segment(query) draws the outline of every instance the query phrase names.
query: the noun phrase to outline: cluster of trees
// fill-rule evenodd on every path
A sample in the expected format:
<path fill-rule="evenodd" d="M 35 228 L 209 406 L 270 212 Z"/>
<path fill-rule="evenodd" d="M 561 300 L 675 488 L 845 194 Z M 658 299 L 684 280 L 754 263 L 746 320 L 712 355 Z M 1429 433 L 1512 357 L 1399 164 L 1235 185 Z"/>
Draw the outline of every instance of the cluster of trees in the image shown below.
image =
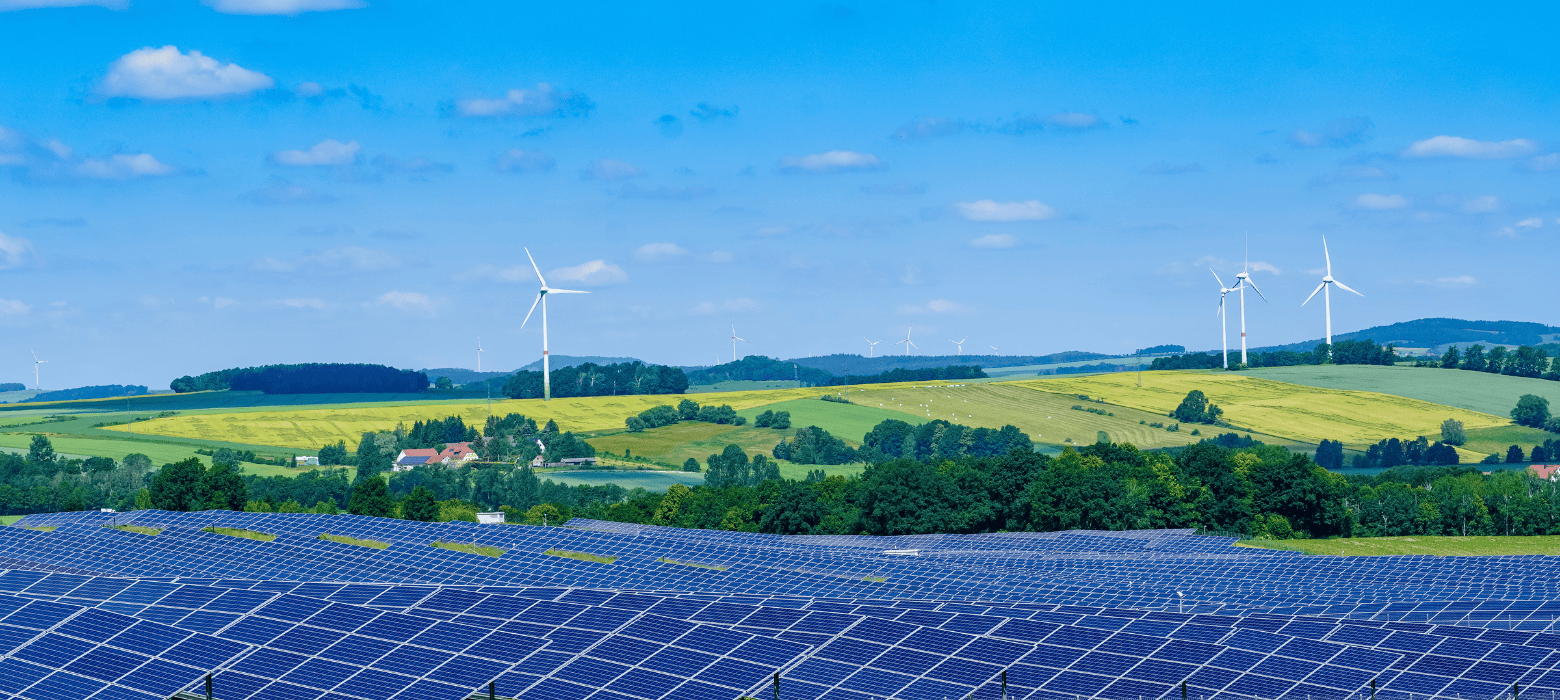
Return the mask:
<path fill-rule="evenodd" d="M 756 416 L 754 422 L 755 427 L 783 430 L 791 428 L 791 416 L 789 411 L 775 411 L 767 409 Z"/>
<path fill-rule="evenodd" d="M 693 421 L 742 426 L 748 421 L 745 417 L 737 415 L 734 409 L 728 405 L 714 406 L 701 406 L 690 399 L 683 399 L 675 409 L 669 405 L 656 406 L 624 420 L 629 432 L 640 432 L 646 429 L 662 427 L 684 421 Z"/>
<path fill-rule="evenodd" d="M 1510 414 L 1514 421 L 1520 425 L 1548 430 L 1552 432 L 1560 432 L 1560 418 L 1551 417 L 1548 399 L 1532 394 L 1525 394 L 1520 397 L 1517 404 Z"/>
<path fill-rule="evenodd" d="M 0 383 L 0 392 L 25 391 L 27 386 L 21 383 Z"/>
<path fill-rule="evenodd" d="M 1560 362 L 1552 361 L 1547 352 L 1542 348 L 1524 345 L 1510 351 L 1502 346 L 1496 346 L 1487 350 L 1483 345 L 1475 344 L 1462 351 L 1455 346 L 1448 349 L 1436 365 L 1442 368 L 1485 372 L 1495 374 L 1560 381 Z"/>
<path fill-rule="evenodd" d="M 97 385 L 70 389 L 42 392 L 21 402 L 46 402 L 123 397 L 144 395 L 148 393 L 148 388 L 143 385 Z"/>
<path fill-rule="evenodd" d="M 1330 346 L 1323 342 L 1309 352 L 1278 350 L 1267 352 L 1247 352 L 1248 362 L 1242 366 L 1239 351 L 1228 351 L 1227 364 L 1230 369 L 1332 364 L 1392 365 L 1398 360 L 1395 346 L 1391 344 L 1383 346 L 1368 339 L 1355 341 L 1338 341 Z M 1217 353 L 1193 353 L 1179 356 L 1154 358 L 1148 369 L 1155 370 L 1214 369 L 1224 367 L 1227 361 Z"/>
<path fill-rule="evenodd" d="M 938 460 L 965 457 L 991 457 L 1015 451 L 1033 450 L 1032 440 L 1015 426 L 1007 425 L 999 430 L 987 428 L 975 428 L 938 419 L 914 426 L 896 419 L 889 419 L 880 423 L 863 437 L 863 447 L 857 452 L 863 461 L 873 462 L 896 458 L 906 458 L 918 460 Z"/>
<path fill-rule="evenodd" d="M 796 430 L 792 438 L 788 440 L 783 440 L 774 447 L 772 453 L 776 459 L 787 460 L 797 464 L 820 465 L 838 465 L 858 461 L 857 453 L 840 439 L 833 436 L 824 429 L 814 426 L 807 426 Z"/>
<path fill-rule="evenodd" d="M 827 384 L 836 386 L 881 383 L 923 381 L 961 380 L 986 378 L 988 376 L 979 365 L 951 365 L 947 367 L 914 369 L 898 368 L 875 375 L 864 376 L 852 375 L 831 378 Z"/>
<path fill-rule="evenodd" d="M 487 463 L 527 464 L 540 455 L 553 462 L 568 458 L 596 456 L 595 448 L 571 432 L 561 431 L 556 423 L 550 420 L 539 429 L 535 420 L 514 412 L 503 417 L 490 416 L 481 432 L 465 423 L 462 417 L 456 416 L 415 423 L 410 430 L 400 423 L 391 431 L 367 432 L 360 438 L 356 452 L 345 460 L 357 467 L 360 478 L 388 470 L 399 453 L 406 449 L 442 448 L 444 444 L 454 442 L 469 442 L 481 461 Z"/>
<path fill-rule="evenodd" d="M 33 434 L 27 454 L 0 453 L 0 514 L 15 514 L 83 510 L 103 507 L 134 508 L 137 494 L 143 487 L 145 476 L 152 471 L 153 461 L 143 454 L 132 454 L 117 462 L 109 457 L 71 458 L 59 457 L 47 436 Z"/>
<path fill-rule="evenodd" d="M 603 365 L 588 363 L 552 370 L 550 375 L 552 396 L 561 398 L 590 396 L 683 394 L 690 380 L 680 368 L 661 365 L 649 365 L 636 361 Z M 502 380 L 501 393 L 511 399 L 543 398 L 544 386 L 541 371 L 519 371 L 505 378 L 490 380 L 496 383 Z"/>
<path fill-rule="evenodd" d="M 1205 424 L 1216 424 L 1223 413 L 1222 409 L 1210 401 L 1201 390 L 1192 390 L 1169 416 L 1183 422 Z"/>
<path fill-rule="evenodd" d="M 401 370 L 383 365 L 308 363 L 291 365 L 275 365 L 227 369 L 195 376 L 184 376 L 172 381 L 169 387 L 176 392 L 235 390 L 258 390 L 268 394 L 371 393 L 418 393 L 426 391 L 429 385 L 427 375 L 421 371 Z"/>
<path fill-rule="evenodd" d="M 727 445 L 721 453 L 711 455 L 706 459 L 705 478 L 705 485 L 711 487 L 751 487 L 767 481 L 780 479 L 778 464 L 763 455 L 757 455 L 749 459 L 745 452 L 737 445 Z"/>
<path fill-rule="evenodd" d="M 709 384 L 725 381 L 741 380 L 756 381 L 798 381 L 804 386 L 827 386 L 834 377 L 826 370 L 802 366 L 760 355 L 749 355 L 740 360 L 691 371 L 687 374 L 690 382 L 698 384 Z"/>
<path fill-rule="evenodd" d="M 1442 441 L 1429 442 L 1424 435 L 1411 440 L 1395 438 L 1385 439 L 1368 447 L 1365 454 L 1354 456 L 1351 466 L 1355 468 L 1365 468 L 1388 469 L 1407 465 L 1412 466 L 1433 466 L 1456 465 L 1460 463 L 1460 457 L 1453 446 Z M 1317 460 L 1325 466 L 1326 462 Z"/>

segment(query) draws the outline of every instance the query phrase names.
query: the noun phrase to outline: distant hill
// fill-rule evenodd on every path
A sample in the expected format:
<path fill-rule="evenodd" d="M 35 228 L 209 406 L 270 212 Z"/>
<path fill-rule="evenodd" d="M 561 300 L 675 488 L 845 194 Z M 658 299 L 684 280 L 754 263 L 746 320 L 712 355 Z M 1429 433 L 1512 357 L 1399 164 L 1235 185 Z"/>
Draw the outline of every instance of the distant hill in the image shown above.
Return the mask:
<path fill-rule="evenodd" d="M 420 370 L 432 381 L 436 381 L 440 377 L 448 377 L 455 385 L 462 385 L 499 377 L 504 377 L 514 373 L 511 371 L 484 371 L 479 373 L 471 369 L 459 368 L 437 368 Z"/>
<path fill-rule="evenodd" d="M 22 403 L 60 401 L 122 397 L 143 395 L 148 393 L 147 387 L 143 385 L 101 385 L 62 390 L 42 392 L 21 401 Z"/>
<path fill-rule="evenodd" d="M 895 369 L 914 369 L 937 368 L 953 365 L 978 365 L 985 369 L 993 368 L 1083 361 L 1116 357 L 1099 353 L 1076 351 L 1068 351 L 1044 356 L 1014 355 L 908 355 L 886 355 L 870 358 L 854 354 L 841 354 L 785 360 L 785 362 L 824 370 L 835 376 L 877 374 Z"/>
<path fill-rule="evenodd" d="M 0 392 L 4 392 L 25 391 L 26 389 L 25 385 L 20 383 L 0 383 Z"/>
<path fill-rule="evenodd" d="M 541 368 L 541 360 L 539 359 L 515 370 L 503 371 L 484 371 L 480 373 L 468 368 L 437 368 L 420 370 L 427 374 L 430 381 L 435 381 L 440 377 L 447 377 L 456 385 L 474 384 L 487 380 L 508 376 L 521 371 L 539 372 Z M 575 366 L 589 362 L 601 365 L 629 362 L 644 362 L 635 358 L 588 356 L 551 355 L 550 368 L 554 370 Z"/>
<path fill-rule="evenodd" d="M 567 367 L 571 367 L 586 363 L 593 363 L 599 365 L 640 362 L 647 365 L 653 364 L 636 358 L 627 357 L 584 356 L 551 355 L 549 362 L 550 369 L 555 370 Z M 539 359 L 520 368 L 515 371 L 540 371 L 543 363 Z"/>
<path fill-rule="evenodd" d="M 1333 335 L 1335 340 L 1372 340 L 1382 344 L 1392 343 L 1402 347 L 1418 347 L 1423 348 L 1442 347 L 1450 343 L 1481 343 L 1520 346 L 1550 343 L 1560 339 L 1560 327 L 1531 322 L 1507 321 L 1475 321 L 1445 318 L 1426 318 Z M 1309 351 L 1325 341 L 1321 338 L 1308 341 L 1253 349 L 1266 352 L 1276 350 Z"/>

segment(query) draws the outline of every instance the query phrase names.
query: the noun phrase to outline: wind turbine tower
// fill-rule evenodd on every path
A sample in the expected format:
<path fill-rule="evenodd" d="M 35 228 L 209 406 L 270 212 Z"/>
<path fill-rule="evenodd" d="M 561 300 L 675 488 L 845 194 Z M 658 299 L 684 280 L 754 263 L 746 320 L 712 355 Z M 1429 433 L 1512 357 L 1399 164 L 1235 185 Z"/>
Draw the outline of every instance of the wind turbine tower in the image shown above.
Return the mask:
<path fill-rule="evenodd" d="M 882 341 L 872 341 L 868 338 L 863 338 L 869 345 L 869 358 L 875 356 L 875 346 Z"/>
<path fill-rule="evenodd" d="M 41 391 L 41 386 L 39 366 L 49 361 L 40 360 L 38 359 L 35 351 L 31 351 L 35 361 L 35 390 Z"/>
<path fill-rule="evenodd" d="M 911 334 L 911 330 L 913 330 L 913 326 L 909 326 L 907 329 L 907 334 L 905 339 L 896 342 L 895 344 L 905 344 L 905 356 L 908 357 L 911 348 L 914 347 L 920 349 L 910 340 Z"/>
<path fill-rule="evenodd" d="M 479 374 L 481 371 L 481 363 L 482 355 L 488 353 L 481 347 L 480 337 L 478 337 L 478 346 L 476 352 L 476 370 Z"/>
<path fill-rule="evenodd" d="M 732 333 L 731 337 L 732 343 L 732 354 L 733 362 L 737 361 L 737 341 L 746 342 L 750 342 L 735 335 L 734 324 L 732 326 Z"/>
<path fill-rule="evenodd" d="M 542 325 L 543 357 L 544 400 L 550 400 L 550 369 L 547 322 L 547 309 L 546 298 L 548 294 L 561 293 L 590 293 L 584 291 L 557 289 L 549 288 L 527 248 L 525 249 L 528 259 L 532 264 L 540 283 L 540 288 L 536 299 L 522 324 L 522 330 L 540 303 L 542 311 L 541 321 Z"/>
<path fill-rule="evenodd" d="M 949 342 L 954 343 L 957 348 L 957 355 L 962 357 L 962 344 L 967 341 L 967 337 L 957 341 L 950 340 Z"/>
<path fill-rule="evenodd" d="M 1248 238 L 1246 259 L 1242 272 L 1238 273 L 1236 290 L 1240 291 L 1241 317 L 1241 361 L 1243 365 L 1248 364 L 1247 351 L 1247 338 L 1245 316 L 1244 289 L 1248 286 L 1258 293 L 1264 302 L 1268 302 L 1265 297 L 1256 286 L 1249 275 L 1249 236 Z"/>
<path fill-rule="evenodd" d="M 1235 289 L 1225 287 L 1223 282 L 1214 271 L 1210 267 L 1210 272 L 1214 275 L 1220 286 L 1220 291 L 1221 295 L 1218 309 L 1216 313 L 1219 317 L 1221 321 L 1221 334 L 1223 353 L 1223 363 L 1224 369 L 1228 370 L 1227 317 L 1225 303 L 1225 298 L 1228 293 L 1235 291 Z"/>
<path fill-rule="evenodd" d="M 1319 292 L 1323 292 L 1326 311 L 1326 342 L 1330 349 L 1332 343 L 1332 329 L 1330 313 L 1330 287 L 1335 285 L 1344 290 L 1354 293 L 1363 297 L 1363 294 L 1349 287 L 1331 276 L 1330 257 L 1324 235 L 1323 239 L 1324 249 L 1324 257 L 1326 261 L 1326 273 L 1322 281 L 1302 305 L 1303 306 L 1307 303 Z"/>

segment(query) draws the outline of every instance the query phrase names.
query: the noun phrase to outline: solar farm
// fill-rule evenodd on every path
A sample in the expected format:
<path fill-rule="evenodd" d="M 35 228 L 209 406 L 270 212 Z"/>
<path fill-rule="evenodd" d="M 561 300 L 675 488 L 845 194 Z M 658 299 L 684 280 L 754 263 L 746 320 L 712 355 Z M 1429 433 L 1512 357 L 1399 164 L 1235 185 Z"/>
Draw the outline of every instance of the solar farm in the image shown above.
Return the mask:
<path fill-rule="evenodd" d="M 1180 530 L 901 536 L 786 536 L 679 529 L 577 520 L 565 527 L 424 523 L 343 515 L 138 512 L 35 514 L 0 533 L 0 699 L 159 700 L 174 697 L 232 700 L 459 700 L 494 697 L 557 700 L 736 700 L 740 698 L 855 700 L 1234 698 L 1458 698 L 1551 697 L 1560 686 L 1556 560 L 1549 557 L 1331 557 L 1234 547 L 1233 540 Z M 218 527 L 274 536 L 267 541 L 210 532 Z"/>

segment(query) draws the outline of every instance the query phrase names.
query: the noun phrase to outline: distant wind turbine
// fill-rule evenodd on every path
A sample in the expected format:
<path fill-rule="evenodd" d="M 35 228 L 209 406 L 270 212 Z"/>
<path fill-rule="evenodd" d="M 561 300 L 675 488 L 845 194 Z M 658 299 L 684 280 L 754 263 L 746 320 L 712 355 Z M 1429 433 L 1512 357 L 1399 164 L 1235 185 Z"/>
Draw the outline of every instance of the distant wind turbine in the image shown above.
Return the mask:
<path fill-rule="evenodd" d="M 869 345 L 869 358 L 875 356 L 875 346 L 882 341 L 872 341 L 868 338 L 863 338 Z"/>
<path fill-rule="evenodd" d="M 1210 267 L 1210 272 L 1214 275 L 1220 286 L 1220 301 L 1216 315 L 1218 315 L 1221 321 L 1221 333 L 1223 352 L 1223 361 L 1224 369 L 1228 370 L 1227 317 L 1225 303 L 1225 298 L 1228 293 L 1235 291 L 1234 289 L 1226 287 L 1217 274 Z"/>
<path fill-rule="evenodd" d="M 40 375 L 38 366 L 49 361 L 40 360 L 38 359 L 35 351 L 31 351 L 35 361 L 35 390 L 41 391 L 41 382 L 39 378 Z"/>
<path fill-rule="evenodd" d="M 557 293 L 590 293 L 584 291 L 557 289 L 549 288 L 527 248 L 525 249 L 528 259 L 532 264 L 541 285 L 536 299 L 522 324 L 523 329 L 531 316 L 535 312 L 537 305 L 541 305 L 542 311 L 541 324 L 542 322 L 543 360 L 544 400 L 550 400 L 550 368 L 547 323 L 547 309 L 546 298 L 548 294 Z"/>
<path fill-rule="evenodd" d="M 1244 289 L 1248 286 L 1258 293 L 1265 303 L 1265 297 L 1256 286 L 1249 275 L 1249 235 L 1248 233 L 1245 261 L 1242 272 L 1238 273 L 1236 290 L 1240 291 L 1241 311 L 1241 364 L 1248 364 L 1247 351 L 1247 338 L 1245 318 Z"/>
<path fill-rule="evenodd" d="M 1306 300 L 1302 306 L 1309 302 L 1319 292 L 1323 292 L 1326 309 L 1326 342 L 1330 348 L 1332 344 L 1332 329 L 1330 313 L 1330 286 L 1335 285 L 1344 290 L 1354 293 L 1363 297 L 1364 295 L 1333 278 L 1331 274 L 1330 257 L 1324 235 L 1323 239 L 1324 249 L 1324 256 L 1326 260 L 1326 274 L 1320 284 Z"/>
<path fill-rule="evenodd" d="M 737 362 L 737 341 L 746 342 L 750 342 L 735 335 L 734 324 L 732 326 L 732 333 L 731 337 L 732 343 L 732 352 L 733 362 Z"/>
<path fill-rule="evenodd" d="M 479 374 L 481 371 L 481 363 L 482 355 L 488 353 L 481 347 L 480 337 L 478 337 L 476 356 L 477 363 L 476 366 L 476 370 Z"/>
<path fill-rule="evenodd" d="M 957 352 L 958 356 L 962 356 L 962 344 L 967 341 L 967 337 L 958 341 L 949 340 L 951 341 L 948 341 L 955 344 L 957 348 Z"/>
<path fill-rule="evenodd" d="M 907 335 L 905 339 L 897 342 L 894 344 L 905 344 L 905 356 L 908 357 L 910 349 L 913 347 L 919 349 L 910 339 L 911 333 L 913 326 L 909 326 L 907 329 Z"/>

